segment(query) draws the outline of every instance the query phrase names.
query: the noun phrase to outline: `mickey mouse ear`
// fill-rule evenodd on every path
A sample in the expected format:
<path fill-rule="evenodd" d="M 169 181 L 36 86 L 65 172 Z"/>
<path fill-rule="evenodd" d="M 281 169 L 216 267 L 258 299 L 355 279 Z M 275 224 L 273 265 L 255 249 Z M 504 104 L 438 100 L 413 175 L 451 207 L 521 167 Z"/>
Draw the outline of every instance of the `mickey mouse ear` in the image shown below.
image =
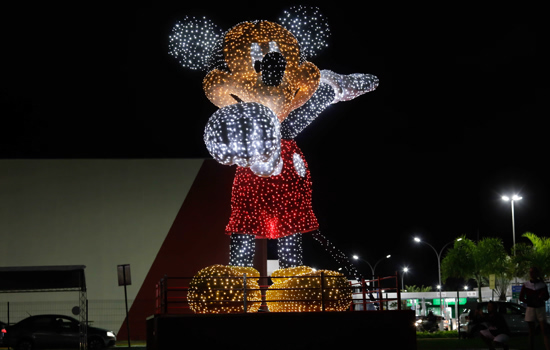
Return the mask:
<path fill-rule="evenodd" d="M 222 37 L 223 33 L 222 29 L 215 25 L 212 21 L 205 18 L 198 19 L 194 17 L 190 17 L 186 16 L 182 21 L 178 21 L 173 27 L 169 40 L 169 54 L 175 57 L 180 63 L 184 67 L 196 70 L 201 70 L 205 71 L 209 68 L 211 57 L 217 44 Z"/>
<path fill-rule="evenodd" d="M 279 19 L 280 24 L 288 30 L 295 36 L 299 43 L 302 56 L 305 58 L 313 57 L 324 48 L 328 46 L 328 39 L 330 36 L 330 30 L 326 18 L 317 7 L 308 7 L 300 5 L 291 7 L 289 10 L 285 10 L 283 17 Z"/>

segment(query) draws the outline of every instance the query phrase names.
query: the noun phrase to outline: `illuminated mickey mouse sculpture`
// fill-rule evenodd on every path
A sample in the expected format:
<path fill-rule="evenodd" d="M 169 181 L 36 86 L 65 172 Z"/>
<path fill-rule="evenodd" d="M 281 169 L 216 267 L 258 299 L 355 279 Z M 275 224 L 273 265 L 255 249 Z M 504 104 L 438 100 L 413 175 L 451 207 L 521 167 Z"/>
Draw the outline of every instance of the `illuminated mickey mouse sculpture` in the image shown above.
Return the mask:
<path fill-rule="evenodd" d="M 332 104 L 349 100 L 377 88 L 379 79 L 366 73 L 343 76 L 327 70 L 320 71 L 314 64 L 306 60 L 326 46 L 329 32 L 325 17 L 315 8 L 298 6 L 286 11 L 279 24 L 267 21 L 242 22 L 225 33 L 209 20 L 187 17 L 175 25 L 170 36 L 170 52 L 184 67 L 208 72 L 202 83 L 207 98 L 219 108 L 210 118 L 205 129 L 204 140 L 210 154 L 220 163 L 237 166 L 232 192 L 231 215 L 225 232 L 231 236 L 230 259 L 229 266 L 253 266 L 255 238 L 278 239 L 279 267 L 286 268 L 303 265 L 301 234 L 317 230 L 318 222 L 312 210 L 310 173 L 303 155 L 293 139 L 323 111 Z"/>

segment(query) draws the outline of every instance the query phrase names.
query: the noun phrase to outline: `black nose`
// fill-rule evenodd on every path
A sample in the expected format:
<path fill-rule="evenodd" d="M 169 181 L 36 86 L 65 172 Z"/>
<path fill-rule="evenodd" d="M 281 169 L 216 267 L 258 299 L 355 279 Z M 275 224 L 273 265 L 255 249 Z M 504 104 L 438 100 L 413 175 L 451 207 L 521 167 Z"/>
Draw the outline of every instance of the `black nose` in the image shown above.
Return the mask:
<path fill-rule="evenodd" d="M 270 52 L 264 56 L 261 65 L 262 77 L 262 81 L 265 85 L 272 86 L 277 86 L 281 84 L 283 78 L 287 63 L 285 59 L 281 53 L 277 52 Z"/>

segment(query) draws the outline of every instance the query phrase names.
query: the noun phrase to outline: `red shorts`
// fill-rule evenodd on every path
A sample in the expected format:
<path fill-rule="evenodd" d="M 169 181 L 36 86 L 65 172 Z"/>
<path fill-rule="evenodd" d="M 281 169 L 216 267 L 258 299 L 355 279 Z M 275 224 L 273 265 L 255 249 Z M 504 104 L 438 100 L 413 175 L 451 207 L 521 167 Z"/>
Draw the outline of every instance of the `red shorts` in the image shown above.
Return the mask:
<path fill-rule="evenodd" d="M 300 232 L 302 233 L 316 230 L 319 226 L 312 209 L 312 186 L 309 169 L 301 151 L 293 140 L 281 140 L 281 155 L 283 163 L 283 167 L 280 174 L 267 177 L 256 176 L 249 168 L 237 167 L 232 191 L 231 208 L 231 215 L 226 230 L 226 234 L 236 233 L 247 234 L 253 234 L 262 238 L 279 238 Z"/>

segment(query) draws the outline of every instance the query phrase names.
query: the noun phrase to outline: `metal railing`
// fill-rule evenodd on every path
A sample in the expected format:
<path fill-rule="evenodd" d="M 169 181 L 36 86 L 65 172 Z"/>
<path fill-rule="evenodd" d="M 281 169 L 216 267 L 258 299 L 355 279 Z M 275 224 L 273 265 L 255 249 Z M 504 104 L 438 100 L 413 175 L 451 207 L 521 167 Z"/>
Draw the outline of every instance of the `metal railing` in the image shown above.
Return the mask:
<path fill-rule="evenodd" d="M 397 310 L 401 310 L 401 292 L 398 283 L 398 274 L 390 276 L 380 277 L 370 280 L 361 279 L 361 281 L 350 284 L 355 287 L 354 298 L 355 311 L 376 311 L 389 310 L 389 303 L 393 301 L 397 303 Z M 390 285 L 385 287 L 380 287 L 384 281 L 390 281 Z M 391 293 L 397 296 L 391 299 L 387 295 Z M 378 287 L 370 287 L 371 284 Z M 357 306 L 361 306 L 361 308 L 357 308 Z"/>
<path fill-rule="evenodd" d="M 330 276 L 321 274 L 321 276 L 253 277 L 261 281 L 273 280 L 277 278 L 309 278 L 320 279 L 318 286 L 305 288 L 274 288 L 269 285 L 259 285 L 259 288 L 247 288 L 246 274 L 242 277 L 223 277 L 223 279 L 243 279 L 242 288 L 233 288 L 231 292 L 238 291 L 242 292 L 242 300 L 217 300 L 212 302 L 230 305 L 242 304 L 241 312 L 246 312 L 247 304 L 261 302 L 258 312 L 269 312 L 268 303 L 287 302 L 320 303 L 320 312 L 326 311 L 326 306 L 335 300 L 326 297 L 332 289 L 350 289 L 352 297 L 349 306 L 346 311 L 376 311 L 389 310 L 389 302 L 396 302 L 396 309 L 401 311 L 401 295 L 398 283 L 398 275 L 377 278 L 370 280 L 348 280 L 347 287 L 329 287 L 323 282 L 328 278 L 341 278 L 341 276 Z M 189 285 L 193 277 L 171 277 L 165 276 L 156 284 L 155 299 L 155 314 L 178 314 L 193 313 L 190 307 L 188 297 Z M 318 291 L 319 298 L 302 299 L 266 300 L 266 291 L 299 291 L 307 290 Z M 250 300 L 247 296 L 256 291 L 261 291 L 261 300 Z M 228 288 L 218 288 L 211 291 L 228 291 Z M 397 296 L 393 298 L 388 298 L 389 292 Z M 380 287 L 385 283 L 388 287 Z M 207 279 L 212 277 L 201 277 Z"/>

